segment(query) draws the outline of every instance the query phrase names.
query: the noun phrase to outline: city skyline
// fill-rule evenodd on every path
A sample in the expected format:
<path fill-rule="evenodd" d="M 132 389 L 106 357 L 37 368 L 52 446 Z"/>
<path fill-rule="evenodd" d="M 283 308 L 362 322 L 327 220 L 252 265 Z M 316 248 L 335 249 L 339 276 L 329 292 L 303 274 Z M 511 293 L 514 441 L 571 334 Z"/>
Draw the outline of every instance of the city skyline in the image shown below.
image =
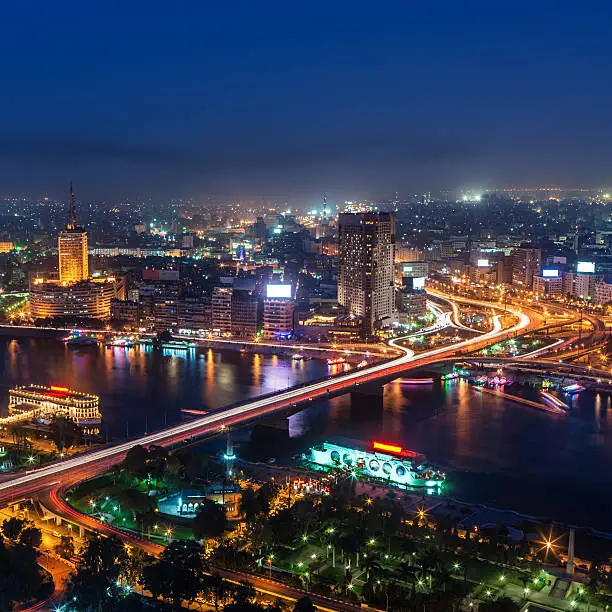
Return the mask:
<path fill-rule="evenodd" d="M 110 7 L 96 14 L 71 1 L 51 10 L 43 5 L 31 14 L 18 4 L 5 10 L 0 47 L 11 59 L 5 79 L 12 85 L 0 104 L 5 127 L 0 131 L 0 192 L 21 194 L 45 191 L 51 197 L 61 197 L 67 177 L 78 179 L 80 193 L 92 198 L 159 197 L 212 193 L 227 197 L 314 198 L 325 192 L 332 200 L 347 192 L 371 199 L 381 195 L 453 187 L 560 184 L 575 186 L 611 184 L 609 164 L 612 142 L 607 104 L 611 86 L 604 78 L 610 44 L 600 27 L 606 16 L 572 8 L 540 5 L 508 13 L 497 7 L 443 5 L 379 9 L 313 4 L 299 16 L 277 3 L 256 9 L 241 4 L 236 11 L 197 4 L 170 15 L 157 4 Z M 26 44 L 22 24 L 29 27 Z"/>

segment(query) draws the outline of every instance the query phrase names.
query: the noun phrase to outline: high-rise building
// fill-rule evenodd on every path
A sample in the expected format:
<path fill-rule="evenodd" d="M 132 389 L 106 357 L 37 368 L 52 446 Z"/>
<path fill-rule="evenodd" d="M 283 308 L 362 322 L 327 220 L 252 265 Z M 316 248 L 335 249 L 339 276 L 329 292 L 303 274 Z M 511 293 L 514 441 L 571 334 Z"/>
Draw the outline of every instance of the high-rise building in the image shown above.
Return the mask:
<path fill-rule="evenodd" d="M 290 336 L 293 332 L 294 324 L 293 326 L 294 304 L 293 299 L 289 298 L 267 298 L 264 300 L 263 323 L 264 337 L 269 338 L 280 338 Z"/>
<path fill-rule="evenodd" d="M 214 332 L 223 335 L 230 334 L 232 325 L 232 296 L 233 290 L 230 284 L 227 286 L 220 286 L 214 287 L 212 295 L 212 327 Z"/>
<path fill-rule="evenodd" d="M 248 289 L 237 289 L 235 286 L 232 291 L 231 300 L 231 333 L 233 337 L 238 337 L 250 339 L 254 339 L 258 331 L 260 320 L 260 302 L 254 290 Z"/>
<path fill-rule="evenodd" d="M 559 298 L 563 296 L 563 277 L 559 275 L 555 277 L 550 277 L 539 275 L 534 277 L 533 288 L 534 293 L 542 297 Z"/>
<path fill-rule="evenodd" d="M 78 225 L 76 217 L 76 209 L 75 205 L 74 194 L 71 182 L 70 187 L 70 206 L 68 223 L 66 227 L 60 234 L 58 240 L 59 266 L 59 278 L 61 283 L 72 283 L 87 280 L 89 276 L 88 271 L 88 243 L 87 232 Z"/>
<path fill-rule="evenodd" d="M 395 217 L 394 213 L 378 212 L 363 212 L 361 213 L 343 213 L 339 215 L 339 268 L 338 301 L 349 314 L 363 319 L 364 333 L 371 334 L 374 330 L 390 327 L 394 319 L 394 258 L 395 236 Z"/>
<path fill-rule="evenodd" d="M 534 276 L 538 274 L 541 261 L 541 249 L 532 246 L 527 244 L 524 244 L 515 249 L 512 255 L 512 284 L 527 289 L 532 289 Z"/>

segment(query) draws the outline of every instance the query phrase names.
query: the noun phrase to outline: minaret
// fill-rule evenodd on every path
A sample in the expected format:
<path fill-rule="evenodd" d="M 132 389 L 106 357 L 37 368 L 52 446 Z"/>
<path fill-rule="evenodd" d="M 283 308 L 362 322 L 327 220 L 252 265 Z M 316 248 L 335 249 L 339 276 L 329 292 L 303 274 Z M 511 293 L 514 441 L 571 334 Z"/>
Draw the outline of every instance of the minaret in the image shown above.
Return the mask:
<path fill-rule="evenodd" d="M 574 576 L 574 560 L 575 538 L 575 530 L 570 528 L 568 549 L 566 571 L 567 576 Z"/>
<path fill-rule="evenodd" d="M 578 225 L 576 225 L 574 238 L 573 241 L 573 249 L 576 254 L 578 254 L 579 246 L 579 242 Z"/>
<path fill-rule="evenodd" d="M 233 467 L 234 461 L 236 458 L 230 431 L 228 428 L 227 435 L 226 451 L 223 457 L 226 463 L 226 475 L 228 478 L 232 478 L 234 473 Z"/>

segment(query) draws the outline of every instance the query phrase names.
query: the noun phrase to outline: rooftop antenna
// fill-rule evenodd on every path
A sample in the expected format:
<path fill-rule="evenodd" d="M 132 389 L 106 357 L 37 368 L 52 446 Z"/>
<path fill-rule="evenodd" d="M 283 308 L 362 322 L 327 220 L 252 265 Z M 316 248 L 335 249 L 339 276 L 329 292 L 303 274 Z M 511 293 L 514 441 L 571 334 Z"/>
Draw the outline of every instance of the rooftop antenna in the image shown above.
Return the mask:
<path fill-rule="evenodd" d="M 77 225 L 76 215 L 75 196 L 73 189 L 72 181 L 70 181 L 70 206 L 69 211 L 68 224 L 67 229 L 74 229 Z"/>

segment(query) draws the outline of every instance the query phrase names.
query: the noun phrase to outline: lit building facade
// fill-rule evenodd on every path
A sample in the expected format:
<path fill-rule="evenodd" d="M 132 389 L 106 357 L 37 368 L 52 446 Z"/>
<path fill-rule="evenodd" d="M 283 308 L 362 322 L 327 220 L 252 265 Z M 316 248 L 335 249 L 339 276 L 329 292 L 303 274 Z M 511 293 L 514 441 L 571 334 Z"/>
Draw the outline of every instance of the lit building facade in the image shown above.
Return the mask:
<path fill-rule="evenodd" d="M 212 299 L 212 327 L 214 332 L 223 335 L 231 334 L 232 320 L 232 296 L 233 290 L 231 286 L 218 286 L 213 288 Z"/>
<path fill-rule="evenodd" d="M 59 266 L 59 278 L 61 283 L 71 283 L 85 280 L 89 277 L 88 260 L 88 243 L 87 232 L 78 225 L 76 218 L 76 212 L 74 196 L 71 183 L 70 188 L 71 192 L 69 218 L 67 226 L 60 234 L 58 240 Z"/>
<path fill-rule="evenodd" d="M 35 319 L 42 318 L 87 318 L 106 319 L 111 316 L 111 299 L 125 299 L 125 279 L 108 278 L 83 281 L 65 285 L 61 283 L 45 282 L 34 282 L 29 295 L 31 317 Z"/>
<path fill-rule="evenodd" d="M 364 323 L 364 333 L 371 334 L 374 330 L 392 327 L 394 319 L 394 263 L 395 233 L 395 217 L 393 213 L 375 212 L 353 213 L 344 213 L 339 215 L 339 268 L 338 301 L 350 315 L 362 318 Z"/>
<path fill-rule="evenodd" d="M 253 290 L 241 289 L 237 289 L 233 288 L 231 300 L 231 333 L 233 337 L 238 337 L 248 339 L 254 339 L 258 331 L 260 320 L 260 302 Z"/>
<path fill-rule="evenodd" d="M 541 250 L 528 245 L 523 245 L 520 247 L 516 248 L 512 254 L 512 284 L 527 289 L 532 289 L 534 277 L 538 274 L 541 261 Z"/>
<path fill-rule="evenodd" d="M 563 296 L 563 277 L 560 275 L 556 277 L 551 277 L 535 276 L 534 278 L 533 291 L 538 295 L 544 297 L 559 298 Z"/>
<path fill-rule="evenodd" d="M 264 338 L 270 338 L 287 337 L 293 334 L 294 322 L 294 303 L 292 299 L 272 298 L 264 299 L 263 322 Z"/>
<path fill-rule="evenodd" d="M 87 279 L 89 275 L 88 266 L 88 242 L 87 233 L 83 230 L 78 228 L 74 229 L 67 228 L 60 233 L 58 240 L 59 270 L 60 283 L 70 283 L 82 281 Z"/>
<path fill-rule="evenodd" d="M 612 302 L 612 284 L 607 282 L 599 282 L 594 284 L 594 303 L 604 305 Z"/>
<path fill-rule="evenodd" d="M 414 322 L 416 319 L 424 317 L 427 313 L 427 301 L 425 291 L 414 291 L 404 288 L 399 291 L 399 307 L 398 318 L 401 325 L 407 326 Z"/>

